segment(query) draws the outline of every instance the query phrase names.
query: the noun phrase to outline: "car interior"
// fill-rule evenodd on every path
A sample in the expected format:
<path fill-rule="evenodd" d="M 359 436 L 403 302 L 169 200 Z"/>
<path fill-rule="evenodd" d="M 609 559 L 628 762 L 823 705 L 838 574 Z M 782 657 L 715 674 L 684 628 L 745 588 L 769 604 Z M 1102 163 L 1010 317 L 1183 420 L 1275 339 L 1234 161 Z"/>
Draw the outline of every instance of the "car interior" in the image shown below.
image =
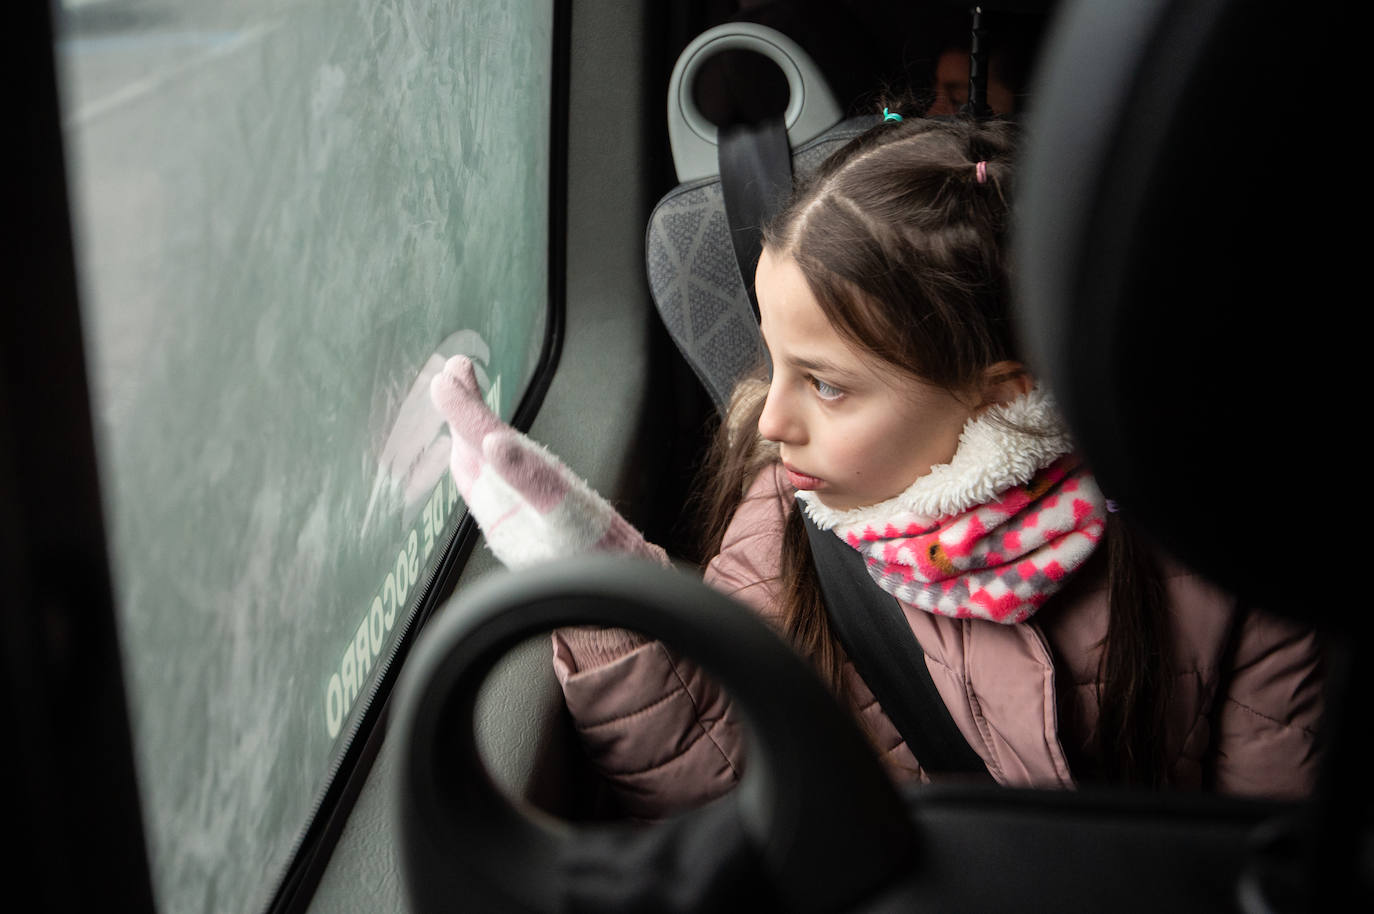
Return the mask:
<path fill-rule="evenodd" d="M 547 327 L 509 418 L 571 466 L 676 560 L 670 571 L 597 556 L 506 575 L 470 521 L 454 522 L 428 587 L 344 725 L 303 822 L 249 888 L 206 888 L 195 911 L 249 908 L 274 912 L 450 911 L 1049 910 L 1315 911 L 1374 907 L 1374 796 L 1355 759 L 1369 726 L 1360 656 L 1370 625 L 1353 601 L 1313 599 L 1322 557 L 1290 541 L 1299 523 L 1339 530 L 1328 494 L 1284 524 L 1279 556 L 1251 547 L 1275 522 L 1272 493 L 1306 463 L 1289 445 L 1295 423 L 1326 429 L 1333 398 L 1311 393 L 1336 372 L 1307 363 L 1352 365 L 1349 337 L 1325 330 L 1319 304 L 1292 317 L 1291 301 L 1342 301 L 1354 234 L 1316 231 L 1337 224 L 1335 194 L 1350 168 L 1342 149 L 1288 187 L 1313 144 L 1279 125 L 1283 113 L 1308 107 L 1304 78 L 1327 39 L 1316 18 L 1235 0 L 1116 3 L 1003 0 L 989 4 L 724 0 L 662 3 L 553 2 Z M 748 257 L 735 226 L 757 222 L 791 182 L 899 102 L 937 116 L 1016 116 L 1028 127 L 1015 248 L 1024 341 L 1102 481 L 1160 543 L 1257 605 L 1319 627 L 1328 649 L 1323 772 L 1314 796 L 1299 803 L 1106 788 L 1048 792 L 956 783 L 897 790 L 882 772 L 861 733 L 811 673 L 758 619 L 700 583 L 689 504 L 703 448 L 733 381 L 761 358 Z M 165 910 L 132 718 L 128 647 L 120 636 L 109 501 L 81 311 L 89 290 L 78 255 L 55 43 L 63 22 L 42 6 L 19 13 L 27 53 L 7 60 L 5 87 L 28 142 L 10 149 L 13 206 L 3 253 L 13 292 L 1 349 L 2 555 L 11 589 L 4 615 L 4 693 L 16 736 L 4 760 L 24 840 L 14 865 L 42 910 Z M 746 709 L 754 764 L 728 797 L 660 824 L 626 823 L 579 748 L 549 661 L 548 631 L 563 624 L 624 625 L 662 639 L 700 661 Z M 721 177 L 729 154 L 746 168 L 745 190 Z M 952 48 L 956 77 L 941 81 Z"/>

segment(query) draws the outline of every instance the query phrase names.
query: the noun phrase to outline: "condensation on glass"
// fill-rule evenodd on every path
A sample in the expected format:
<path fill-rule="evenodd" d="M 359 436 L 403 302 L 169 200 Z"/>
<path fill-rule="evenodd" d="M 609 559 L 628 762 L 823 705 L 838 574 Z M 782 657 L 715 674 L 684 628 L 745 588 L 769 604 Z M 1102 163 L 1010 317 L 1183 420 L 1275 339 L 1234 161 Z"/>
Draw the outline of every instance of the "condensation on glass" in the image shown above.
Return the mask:
<path fill-rule="evenodd" d="M 474 355 L 490 402 L 508 415 L 538 362 L 546 316 L 552 3 L 291 0 L 167 3 L 150 0 L 66 0 L 56 11 L 66 141 L 87 340 L 138 766 L 160 910 L 248 911 L 265 905 L 382 667 L 462 511 L 446 471 L 445 429 L 427 399 L 428 380 L 449 354 Z"/>

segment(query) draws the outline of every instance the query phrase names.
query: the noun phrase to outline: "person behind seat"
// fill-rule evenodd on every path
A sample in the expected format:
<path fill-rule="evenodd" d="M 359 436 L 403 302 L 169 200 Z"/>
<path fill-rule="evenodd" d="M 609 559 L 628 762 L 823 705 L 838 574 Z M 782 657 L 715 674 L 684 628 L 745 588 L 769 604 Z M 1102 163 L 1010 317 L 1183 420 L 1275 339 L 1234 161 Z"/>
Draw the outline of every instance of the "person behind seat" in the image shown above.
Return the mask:
<path fill-rule="evenodd" d="M 1021 115 L 1029 101 L 1026 91 L 1035 58 L 1041 43 L 1046 19 L 1043 14 L 1026 14 L 1000 11 L 984 11 L 984 47 L 990 48 L 987 59 L 986 102 L 993 113 L 1000 115 Z M 932 48 L 928 73 L 929 91 L 918 95 L 914 107 L 924 106 L 925 117 L 950 116 L 960 113 L 969 98 L 971 59 L 970 19 L 966 11 L 951 11 L 937 16 L 931 24 Z"/>
<path fill-rule="evenodd" d="M 1295 797 L 1312 786 L 1321 673 L 1315 634 L 1256 611 L 1244 612 L 1230 596 L 1160 555 L 1134 533 L 1099 489 L 1045 390 L 1021 363 L 1013 336 L 1007 248 L 1016 128 L 1011 123 L 893 118 L 857 138 L 820 167 L 767 229 L 756 285 L 772 376 L 741 382 L 719 434 L 703 499 L 710 529 L 706 581 L 751 606 L 774 624 L 853 710 L 896 780 L 930 780 L 834 638 L 821 600 L 801 514 L 863 554 L 876 584 L 899 600 L 936 686 L 960 731 L 999 784 L 1067 787 L 1092 780 Z M 555 668 L 584 744 L 634 816 L 656 818 L 726 792 L 741 771 L 745 741 L 731 701 L 685 657 L 629 631 L 578 627 L 553 633 Z M 432 394 L 454 430 L 453 476 L 498 558 L 515 567 L 592 549 L 623 551 L 666 562 L 666 557 L 547 451 L 502 424 L 485 409 L 469 364 L 455 358 L 435 380 Z"/>
<path fill-rule="evenodd" d="M 971 61 L 970 52 L 964 47 L 950 47 L 941 51 L 936 61 L 932 84 L 933 100 L 925 112 L 926 116 L 951 116 L 957 114 L 968 101 Z M 991 110 L 998 115 L 1013 114 L 1017 108 L 1015 94 L 1001 77 L 1001 57 L 995 54 L 990 57 L 986 102 Z"/>

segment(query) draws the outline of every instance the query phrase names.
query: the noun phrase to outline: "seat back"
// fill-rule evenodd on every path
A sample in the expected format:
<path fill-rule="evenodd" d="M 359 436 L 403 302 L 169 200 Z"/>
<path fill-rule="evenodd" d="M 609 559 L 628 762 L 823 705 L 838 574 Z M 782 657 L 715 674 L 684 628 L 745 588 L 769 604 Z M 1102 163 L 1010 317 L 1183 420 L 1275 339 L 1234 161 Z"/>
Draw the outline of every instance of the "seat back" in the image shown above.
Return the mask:
<path fill-rule="evenodd" d="M 675 165 L 681 184 L 665 195 L 652 212 L 646 235 L 646 266 L 653 299 L 666 329 L 718 408 L 722 412 L 736 381 L 762 364 L 763 354 L 757 322 L 735 253 L 717 161 L 719 132 L 702 116 L 693 98 L 693 81 L 704 63 L 719 52 L 742 49 L 757 52 L 776 62 L 787 78 L 790 96 L 783 120 L 792 154 L 793 176 L 802 179 L 836 150 L 876 122 L 872 116 L 841 120 L 841 113 L 816 65 L 800 47 L 775 30 L 749 23 L 730 23 L 704 32 L 681 53 L 668 89 L 668 120 Z"/>
<path fill-rule="evenodd" d="M 671 337 L 722 413 L 736 382 L 763 363 L 763 352 L 759 329 L 732 245 L 720 178 L 712 177 L 680 185 L 667 194 L 653 210 L 646 237 L 646 256 L 649 281 L 656 308 Z M 876 118 L 865 116 L 844 121 L 793 151 L 793 175 L 803 179 L 832 153 L 874 124 Z"/>
<path fill-rule="evenodd" d="M 1036 370 L 1049 379 L 1097 479 L 1130 518 L 1175 555 L 1263 611 L 1290 616 L 1323 632 L 1326 663 L 1322 763 L 1316 794 L 1295 813 L 1283 838 L 1266 842 L 1272 857 L 1252 859 L 1242 890 L 1248 910 L 1374 909 L 1374 880 L 1367 849 L 1374 845 L 1374 792 L 1360 760 L 1368 734 L 1370 613 L 1337 576 L 1325 576 L 1326 550 L 1299 546 L 1308 532 L 1345 530 L 1350 502 L 1325 483 L 1353 479 L 1340 469 L 1353 398 L 1338 377 L 1340 366 L 1358 365 L 1356 334 L 1344 328 L 1356 237 L 1341 217 L 1359 209 L 1340 146 L 1346 122 L 1334 109 L 1348 85 L 1325 55 L 1325 18 L 1283 6 L 1230 0 L 1153 0 L 1130 4 L 1072 3 L 1044 52 L 1032 127 L 1021 174 L 1016 249 L 1022 334 Z M 1300 74 L 1327 71 L 1324 90 L 1308 94 Z"/>

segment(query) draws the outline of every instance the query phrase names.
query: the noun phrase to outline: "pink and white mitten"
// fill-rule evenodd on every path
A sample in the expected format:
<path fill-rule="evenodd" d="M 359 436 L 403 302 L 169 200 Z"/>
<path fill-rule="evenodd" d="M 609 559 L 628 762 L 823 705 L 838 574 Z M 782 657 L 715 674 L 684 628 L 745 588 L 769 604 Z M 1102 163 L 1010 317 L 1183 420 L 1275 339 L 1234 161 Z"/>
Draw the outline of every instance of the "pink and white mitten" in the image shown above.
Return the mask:
<path fill-rule="evenodd" d="M 646 541 L 641 534 L 551 452 L 501 421 L 485 404 L 470 360 L 463 355 L 451 358 L 431 383 L 431 397 L 452 429 L 451 472 L 458 489 L 496 557 L 509 568 L 520 568 L 591 551 L 621 552 L 640 555 L 666 565 L 668 558 L 661 548 Z"/>

